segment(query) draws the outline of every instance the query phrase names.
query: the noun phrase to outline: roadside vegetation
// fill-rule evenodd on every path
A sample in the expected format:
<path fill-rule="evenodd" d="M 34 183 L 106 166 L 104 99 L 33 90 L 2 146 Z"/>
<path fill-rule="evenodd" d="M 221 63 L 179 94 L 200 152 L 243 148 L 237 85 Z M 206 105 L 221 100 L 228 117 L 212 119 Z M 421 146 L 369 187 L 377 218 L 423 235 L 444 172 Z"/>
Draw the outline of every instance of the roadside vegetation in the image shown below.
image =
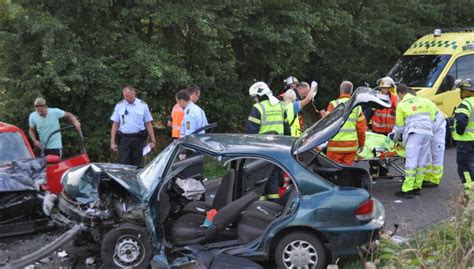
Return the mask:
<path fill-rule="evenodd" d="M 338 84 L 348 78 L 358 87 L 366 82 L 374 85 L 376 79 L 384 76 L 402 53 L 420 36 L 431 32 L 436 28 L 464 27 L 472 24 L 473 1 L 445 0 L 354 1 L 350 0 L 332 1 L 209 1 L 115 0 L 111 1 L 21 0 L 0 0 L 0 88 L 5 90 L 2 100 L 6 106 L 0 110 L 0 120 L 16 125 L 26 130 L 28 114 L 33 110 L 32 103 L 37 96 L 44 96 L 51 107 L 59 107 L 78 116 L 81 121 L 89 155 L 93 161 L 106 161 L 112 158 L 109 150 L 110 118 L 114 105 L 121 99 L 121 88 L 130 83 L 138 89 L 138 97 L 147 102 L 156 120 L 163 121 L 175 103 L 174 94 L 189 83 L 196 83 L 203 88 L 200 105 L 205 110 L 210 122 L 218 122 L 217 132 L 240 132 L 253 102 L 248 98 L 248 87 L 256 80 L 265 80 L 277 95 L 283 89 L 283 79 L 291 75 L 306 81 L 317 80 L 320 86 L 316 106 L 320 109 L 338 95 Z M 310 123 L 314 122 L 315 113 L 306 113 Z M 167 143 L 166 137 L 159 140 Z"/>
<path fill-rule="evenodd" d="M 354 269 L 361 268 L 370 269 L 381 268 L 392 269 L 401 268 L 406 269 L 451 268 L 456 268 L 460 269 L 473 268 L 474 264 L 474 205 L 473 194 L 470 199 L 463 195 L 459 199 L 455 209 L 455 215 L 447 220 L 438 223 L 418 232 L 407 241 L 403 243 L 396 243 L 386 234 L 382 236 L 380 247 L 380 251 L 371 255 L 363 256 L 360 259 L 343 262 L 340 267 L 346 269 Z"/>

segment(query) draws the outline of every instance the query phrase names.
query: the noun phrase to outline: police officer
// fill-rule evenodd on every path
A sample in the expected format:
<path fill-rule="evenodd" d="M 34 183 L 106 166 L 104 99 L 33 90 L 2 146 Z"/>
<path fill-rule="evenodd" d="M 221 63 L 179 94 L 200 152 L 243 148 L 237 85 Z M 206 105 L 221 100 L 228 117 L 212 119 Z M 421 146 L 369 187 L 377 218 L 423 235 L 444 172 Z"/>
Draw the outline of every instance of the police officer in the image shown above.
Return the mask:
<path fill-rule="evenodd" d="M 111 137 L 111 149 L 114 151 L 119 153 L 119 163 L 133 165 L 137 166 L 141 165 L 142 155 L 143 155 L 144 141 L 147 136 L 150 138 L 150 144 L 151 148 L 155 147 L 156 142 L 152 125 L 152 121 L 153 119 L 147 104 L 136 97 L 136 89 L 131 86 L 125 86 L 122 91 L 124 99 L 115 105 L 114 111 L 110 119 L 112 120 Z"/>
<path fill-rule="evenodd" d="M 279 101 L 272 93 L 267 84 L 263 82 L 256 82 L 249 88 L 249 94 L 256 103 L 253 106 L 246 124 L 246 133 L 253 134 L 269 134 L 290 135 L 291 133 L 286 114 L 284 104 Z M 279 168 L 275 166 L 272 173 L 269 178 L 265 187 L 265 195 L 261 197 L 261 200 L 269 200 L 274 201 L 279 199 Z"/>
<path fill-rule="evenodd" d="M 426 171 L 430 161 L 430 149 L 430 141 L 433 135 L 432 129 L 432 125 L 435 118 L 436 110 L 434 110 L 423 100 L 409 93 L 408 85 L 403 84 L 397 85 L 397 92 L 401 100 L 396 109 L 396 125 L 394 128 L 394 135 L 388 136 L 396 140 L 403 140 L 406 146 L 405 177 L 401 190 L 395 193 L 396 196 L 404 198 L 410 198 L 421 193 L 421 189 Z"/>
<path fill-rule="evenodd" d="M 461 92 L 460 91 L 462 101 L 455 111 L 455 116 L 454 129 L 452 133 L 453 138 L 456 142 L 457 155 L 458 173 L 464 186 L 465 190 L 474 189 L 474 113 L 474 82 L 470 79 L 466 79 L 461 82 L 460 86 Z"/>
<path fill-rule="evenodd" d="M 181 128 L 181 137 L 189 135 L 199 128 L 203 127 L 208 125 L 208 121 L 204 111 L 197 105 L 192 101 L 188 90 L 184 89 L 177 92 L 176 96 L 176 100 L 179 105 L 183 108 L 184 112 L 184 116 Z M 204 131 L 199 132 L 204 134 Z M 198 96 L 201 94 L 197 92 Z"/>

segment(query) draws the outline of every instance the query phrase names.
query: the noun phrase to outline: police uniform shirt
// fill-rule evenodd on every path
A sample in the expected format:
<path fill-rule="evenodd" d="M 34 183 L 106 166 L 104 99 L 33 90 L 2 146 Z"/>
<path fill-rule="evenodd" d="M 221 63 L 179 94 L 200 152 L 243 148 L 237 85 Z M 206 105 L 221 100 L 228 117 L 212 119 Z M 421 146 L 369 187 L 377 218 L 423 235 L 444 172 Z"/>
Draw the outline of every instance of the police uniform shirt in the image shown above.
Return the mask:
<path fill-rule="evenodd" d="M 145 123 L 150 122 L 153 120 L 149 109 L 147 104 L 143 101 L 137 98 L 136 97 L 134 103 L 130 104 L 125 99 L 116 104 L 114 111 L 110 119 L 114 122 L 119 124 L 119 131 L 125 134 L 133 134 L 145 130 Z"/>
<path fill-rule="evenodd" d="M 184 118 L 182 123 L 181 132 L 181 137 L 188 135 L 195 131 L 195 130 L 207 125 L 208 125 L 207 117 L 206 117 L 205 113 L 200 107 L 195 104 L 191 102 L 190 102 L 188 106 L 185 108 L 184 113 Z M 203 131 L 199 133 L 204 133 L 204 131 Z"/>

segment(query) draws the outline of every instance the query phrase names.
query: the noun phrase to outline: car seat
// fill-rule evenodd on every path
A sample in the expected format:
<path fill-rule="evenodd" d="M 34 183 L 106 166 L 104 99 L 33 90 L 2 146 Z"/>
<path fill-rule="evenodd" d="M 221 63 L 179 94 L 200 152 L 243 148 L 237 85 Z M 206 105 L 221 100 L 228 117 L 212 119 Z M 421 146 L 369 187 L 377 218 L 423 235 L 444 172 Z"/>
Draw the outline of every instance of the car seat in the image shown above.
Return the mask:
<path fill-rule="evenodd" d="M 279 217 L 284 209 L 284 206 L 274 202 L 266 201 L 255 201 L 249 206 L 242 216 L 237 228 L 238 236 L 239 240 L 244 244 L 252 241 L 261 235 L 269 224 L 274 220 Z"/>
<path fill-rule="evenodd" d="M 236 176 L 236 170 L 231 168 L 227 172 L 223 177 L 213 200 L 212 203 L 205 201 L 193 201 L 186 204 L 182 211 L 184 214 L 191 213 L 200 214 L 204 214 L 208 211 L 212 209 L 220 210 L 223 207 L 232 201 L 233 195 L 233 188 Z"/>
<path fill-rule="evenodd" d="M 206 216 L 203 214 L 189 213 L 182 215 L 179 219 L 175 221 L 171 230 L 172 238 L 177 245 L 196 244 L 207 242 L 210 242 L 216 238 L 219 232 L 224 231 L 227 226 L 237 220 L 248 206 L 258 199 L 258 194 L 251 192 L 229 203 L 220 209 L 216 215 L 211 226 L 207 227 L 202 227 Z"/>

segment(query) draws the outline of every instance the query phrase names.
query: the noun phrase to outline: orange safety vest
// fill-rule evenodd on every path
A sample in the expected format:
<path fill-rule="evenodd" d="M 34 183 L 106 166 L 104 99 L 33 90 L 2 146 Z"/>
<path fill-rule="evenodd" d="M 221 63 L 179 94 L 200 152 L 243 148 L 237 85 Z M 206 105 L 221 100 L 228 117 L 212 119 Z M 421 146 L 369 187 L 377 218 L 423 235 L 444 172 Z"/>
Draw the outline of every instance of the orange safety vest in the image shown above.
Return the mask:
<path fill-rule="evenodd" d="M 374 132 L 386 134 L 390 133 L 395 125 L 396 118 L 395 114 L 397 103 L 397 96 L 394 95 L 389 93 L 390 99 L 392 106 L 389 108 L 380 109 L 376 109 L 372 118 L 372 129 Z"/>
<path fill-rule="evenodd" d="M 182 123 L 184 116 L 184 111 L 181 106 L 177 103 L 178 104 L 175 104 L 172 110 L 171 116 L 172 120 L 172 131 L 171 135 L 173 138 L 178 139 L 180 138 L 180 131 Z"/>

